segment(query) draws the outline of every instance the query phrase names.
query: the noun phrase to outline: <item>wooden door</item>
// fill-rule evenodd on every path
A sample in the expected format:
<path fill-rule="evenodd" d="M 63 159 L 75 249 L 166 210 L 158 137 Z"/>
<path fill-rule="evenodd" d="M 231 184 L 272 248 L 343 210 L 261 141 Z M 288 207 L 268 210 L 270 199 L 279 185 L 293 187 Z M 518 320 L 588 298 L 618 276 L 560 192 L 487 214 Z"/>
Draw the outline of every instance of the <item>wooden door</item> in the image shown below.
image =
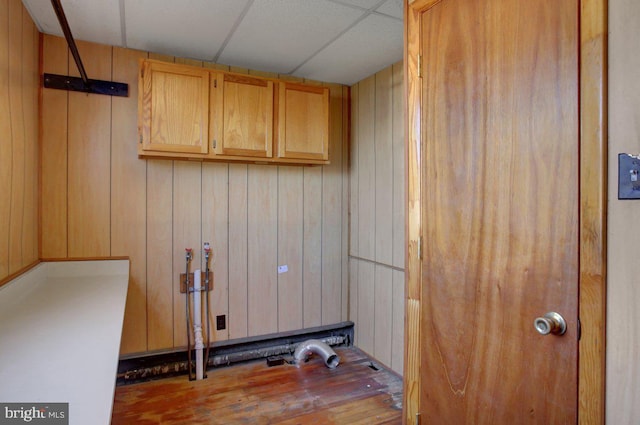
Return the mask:
<path fill-rule="evenodd" d="M 147 151 L 207 154 L 208 148 L 209 71 L 201 68 L 149 60 L 141 61 L 141 69 L 139 79 L 139 98 L 138 111 L 139 115 L 140 153 Z"/>
<path fill-rule="evenodd" d="M 274 88 L 271 80 L 241 75 L 222 73 L 218 73 L 212 84 L 211 92 L 215 93 L 211 108 L 211 123 L 216 155 L 223 155 L 266 158 L 272 158 L 273 142 L 273 104 Z"/>
<path fill-rule="evenodd" d="M 279 85 L 278 154 L 280 158 L 328 160 L 329 132 L 329 89 L 325 87 L 304 85 L 280 81 Z"/>
<path fill-rule="evenodd" d="M 420 337 L 415 346 L 420 352 L 419 395 L 422 424 L 566 424 L 577 423 L 579 235 L 579 217 L 578 0 L 533 0 L 442 0 L 421 11 L 416 27 L 419 40 L 420 85 L 421 111 L 418 115 L 421 131 L 419 154 L 420 171 L 421 275 Z M 564 336 L 540 335 L 534 328 L 534 318 L 553 310 L 565 317 L 568 327 Z"/>

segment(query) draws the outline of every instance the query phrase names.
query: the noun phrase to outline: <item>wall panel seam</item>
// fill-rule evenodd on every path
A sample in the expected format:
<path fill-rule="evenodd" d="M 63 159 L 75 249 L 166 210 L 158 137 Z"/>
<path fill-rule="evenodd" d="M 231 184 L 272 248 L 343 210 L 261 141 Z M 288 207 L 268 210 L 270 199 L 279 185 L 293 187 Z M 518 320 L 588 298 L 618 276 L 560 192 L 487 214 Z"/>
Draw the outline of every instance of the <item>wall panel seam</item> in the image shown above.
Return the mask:
<path fill-rule="evenodd" d="M 10 134 L 9 135 L 10 139 L 9 148 L 10 146 L 9 158 L 13 159 L 15 139 L 14 141 L 13 109 L 11 99 L 11 78 L 10 74 L 11 66 L 11 52 L 12 48 L 11 41 L 11 32 L 10 19 L 11 13 L 10 11 L 11 5 L 7 5 L 7 10 L 7 62 L 8 66 L 7 71 L 7 95 L 8 111 L 9 115 L 8 118 Z M 7 270 L 10 275 L 12 273 L 11 266 L 11 239 L 11 230 L 13 219 L 12 215 L 13 203 L 13 193 L 14 191 L 13 176 L 14 163 L 12 159 L 10 162 L 9 181 L 10 190 L 8 211 L 9 227 L 7 237 Z"/>
<path fill-rule="evenodd" d="M 280 210 L 280 201 L 279 197 L 280 185 L 280 166 L 276 166 L 276 207 L 275 205 L 276 213 L 276 218 L 275 222 L 276 230 L 275 250 L 276 254 L 276 260 L 278 267 L 281 263 L 280 250 Z M 276 279 L 275 277 L 276 287 L 275 301 L 276 307 L 276 331 L 281 332 L 280 315 L 280 291 L 281 277 L 280 273 L 276 273 Z"/>
<path fill-rule="evenodd" d="M 112 234 L 113 228 L 113 224 L 112 220 L 113 216 L 112 212 L 113 186 L 112 176 L 113 170 L 113 102 L 113 98 L 109 95 L 109 112 L 110 116 L 109 125 L 109 194 L 108 198 L 109 200 L 109 255 L 112 255 L 113 251 L 113 239 Z M 110 51 L 111 58 L 110 63 L 110 81 L 113 81 L 114 67 L 114 48 L 111 46 Z"/>
<path fill-rule="evenodd" d="M 171 174 L 172 172 L 171 181 L 171 201 L 172 205 L 171 218 L 172 231 L 171 232 L 171 247 L 175 247 L 175 231 L 173 223 L 174 223 L 175 211 L 175 161 L 171 160 Z M 172 335 L 171 342 L 172 346 L 175 346 L 176 331 L 175 326 L 175 296 L 173 288 L 173 280 L 176 275 L 175 265 L 173 264 L 175 263 L 172 259 L 171 264 L 171 274 L 170 283 L 171 289 L 170 294 L 171 292 L 172 325 L 171 327 L 172 331 Z"/>
<path fill-rule="evenodd" d="M 26 120 L 26 103 L 24 97 L 24 91 L 21 94 L 22 99 L 21 106 L 22 118 L 21 122 L 22 126 L 23 140 L 24 147 L 23 148 L 22 162 L 23 180 L 23 192 L 21 209 L 22 213 L 22 218 L 20 251 L 20 264 L 24 264 L 25 242 L 25 201 L 27 190 L 31 190 L 31 188 L 26 188 L 27 180 L 27 161 L 26 157 L 27 153 L 27 145 L 28 141 L 26 139 L 27 135 Z M 21 59 L 24 59 L 24 51 L 23 49 L 25 41 L 25 26 L 24 15 L 28 14 L 24 7 L 22 7 L 22 19 L 20 43 L 21 47 Z M 21 71 L 22 87 L 28 87 L 24 80 L 25 78 L 24 60 L 21 60 Z"/>

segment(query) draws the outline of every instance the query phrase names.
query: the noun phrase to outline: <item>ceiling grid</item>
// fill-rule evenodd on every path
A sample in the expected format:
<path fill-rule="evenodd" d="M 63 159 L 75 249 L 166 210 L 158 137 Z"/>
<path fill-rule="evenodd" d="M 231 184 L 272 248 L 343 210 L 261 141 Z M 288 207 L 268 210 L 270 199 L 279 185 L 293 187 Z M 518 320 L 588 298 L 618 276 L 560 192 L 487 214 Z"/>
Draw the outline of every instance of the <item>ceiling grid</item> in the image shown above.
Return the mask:
<path fill-rule="evenodd" d="M 75 39 L 206 61 L 211 61 L 227 65 L 321 81 L 351 85 L 402 59 L 403 49 L 402 0 L 117 0 L 61 0 Z M 41 32 L 63 36 L 49 0 L 22 0 Z"/>

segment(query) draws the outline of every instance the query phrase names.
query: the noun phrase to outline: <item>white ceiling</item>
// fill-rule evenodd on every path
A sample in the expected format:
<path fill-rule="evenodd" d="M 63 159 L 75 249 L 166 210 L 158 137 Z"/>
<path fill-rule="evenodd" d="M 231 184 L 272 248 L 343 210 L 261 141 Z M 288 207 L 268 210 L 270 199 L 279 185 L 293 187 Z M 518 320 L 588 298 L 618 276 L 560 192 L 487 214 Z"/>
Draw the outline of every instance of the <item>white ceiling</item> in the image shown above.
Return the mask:
<path fill-rule="evenodd" d="M 351 85 L 402 59 L 403 49 L 403 0 L 60 0 L 75 39 L 190 58 L 263 71 L 272 72 L 317 80 Z M 22 0 L 41 32 L 64 36 L 49 0 Z"/>

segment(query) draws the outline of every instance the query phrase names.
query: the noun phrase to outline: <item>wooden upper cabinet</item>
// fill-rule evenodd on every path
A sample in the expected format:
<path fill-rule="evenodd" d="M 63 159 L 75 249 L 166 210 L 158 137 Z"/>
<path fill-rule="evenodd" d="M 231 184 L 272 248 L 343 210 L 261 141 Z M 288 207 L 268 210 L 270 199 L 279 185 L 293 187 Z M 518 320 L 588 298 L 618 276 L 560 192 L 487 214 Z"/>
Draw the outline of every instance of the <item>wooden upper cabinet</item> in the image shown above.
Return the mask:
<path fill-rule="evenodd" d="M 143 60 L 141 64 L 139 79 L 139 90 L 138 121 L 140 138 L 139 153 L 145 154 L 149 151 L 175 153 L 208 154 L 209 70 L 190 66 L 147 60 Z"/>
<path fill-rule="evenodd" d="M 143 59 L 140 66 L 139 83 L 138 116 L 139 137 L 138 152 L 140 157 L 153 158 L 195 159 L 210 161 L 233 161 L 290 164 L 327 164 L 329 140 L 329 88 L 323 87 L 172 63 Z"/>
<path fill-rule="evenodd" d="M 210 114 L 211 128 L 214 150 L 216 155 L 256 158 L 272 158 L 273 140 L 274 84 L 271 80 L 242 75 L 219 72 L 212 80 L 212 98 Z"/>
<path fill-rule="evenodd" d="M 328 161 L 329 131 L 329 89 L 325 87 L 304 85 L 298 83 L 280 82 L 279 95 L 278 140 L 278 157 L 283 158 L 306 160 Z"/>

